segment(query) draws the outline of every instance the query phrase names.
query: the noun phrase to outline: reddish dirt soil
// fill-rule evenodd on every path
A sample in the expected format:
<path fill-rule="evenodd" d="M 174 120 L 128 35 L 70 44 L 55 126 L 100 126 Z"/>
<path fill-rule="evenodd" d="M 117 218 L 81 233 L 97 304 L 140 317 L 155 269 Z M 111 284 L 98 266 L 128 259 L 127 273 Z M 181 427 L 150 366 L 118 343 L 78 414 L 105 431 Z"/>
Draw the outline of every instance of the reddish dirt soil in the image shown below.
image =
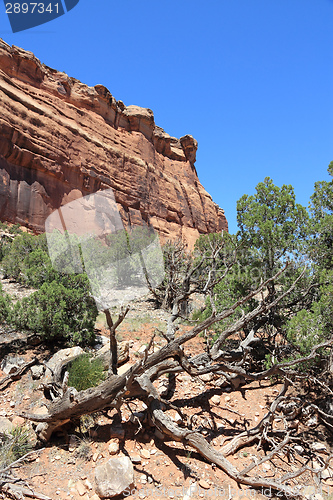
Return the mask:
<path fill-rule="evenodd" d="M 261 499 L 271 497 L 271 493 L 251 490 L 245 486 L 239 486 L 217 467 L 206 462 L 192 449 L 184 449 L 182 445 L 173 441 L 164 441 L 155 436 L 154 429 L 145 423 L 141 430 L 138 424 L 130 421 L 131 411 L 139 411 L 143 409 L 141 401 L 135 401 L 122 408 L 122 425 L 124 436 L 117 437 L 114 432 L 114 412 L 102 413 L 94 417 L 83 419 L 81 428 L 67 430 L 67 434 L 56 434 L 43 450 L 35 453 L 28 462 L 16 468 L 14 474 L 18 477 L 25 479 L 31 488 L 53 499 L 96 500 L 94 473 L 96 467 L 110 458 L 109 443 L 119 443 L 120 450 L 118 455 L 137 456 L 135 468 L 135 488 L 128 498 L 140 498 L 165 499 L 180 498 L 184 500 L 206 498 L 236 499 L 247 498 Z M 171 401 L 175 408 L 182 408 L 188 422 L 192 418 L 193 427 L 200 427 L 217 450 L 238 432 L 254 426 L 265 414 L 269 405 L 280 391 L 281 385 L 272 381 L 253 382 L 232 393 L 229 388 L 219 389 L 214 384 L 214 380 L 191 379 L 187 374 L 179 374 L 177 378 L 177 389 Z M 11 383 L 0 395 L 0 414 L 12 420 L 14 424 L 23 425 L 25 421 L 15 415 L 24 409 L 32 411 L 43 398 L 38 388 L 39 381 L 33 381 L 29 371 L 20 380 Z M 140 347 L 148 343 L 156 326 L 160 327 L 161 315 L 155 323 L 133 324 L 139 314 L 138 309 L 119 329 L 119 339 L 130 341 L 130 364 L 138 359 Z M 297 454 L 288 456 L 283 453 L 259 467 L 258 474 L 273 478 L 294 470 L 305 461 Z M 231 463 L 241 470 L 253 460 L 264 456 L 264 451 L 255 445 L 238 451 L 234 456 L 228 457 Z M 51 356 L 49 352 L 35 348 L 19 354 L 27 360 L 35 356 L 45 359 Z M 186 349 L 193 354 L 204 349 L 204 339 L 196 337 Z M 80 437 L 75 448 L 69 446 L 69 435 L 74 433 Z M 324 484 L 327 494 L 333 483 L 329 478 Z M 157 347 L 166 343 L 161 336 L 156 336 Z M 166 377 L 157 384 L 159 388 L 168 381 Z M 176 411 L 170 409 L 169 414 L 175 417 Z M 101 333 L 105 334 L 104 326 L 100 324 Z M 179 334 L 189 326 L 182 326 Z M 6 375 L 0 372 L 0 380 Z M 309 485 L 313 480 L 309 475 Z"/>

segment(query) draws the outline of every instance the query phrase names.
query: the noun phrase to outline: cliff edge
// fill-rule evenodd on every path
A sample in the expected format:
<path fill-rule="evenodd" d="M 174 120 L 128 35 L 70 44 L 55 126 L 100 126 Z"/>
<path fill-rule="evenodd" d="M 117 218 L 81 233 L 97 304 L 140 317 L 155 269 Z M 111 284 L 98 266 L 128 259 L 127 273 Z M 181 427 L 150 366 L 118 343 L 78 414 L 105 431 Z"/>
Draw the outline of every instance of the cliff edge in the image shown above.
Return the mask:
<path fill-rule="evenodd" d="M 200 183 L 195 168 L 197 142 L 190 134 L 178 139 L 172 137 L 155 125 L 153 112 L 149 109 L 133 106 L 125 106 L 122 101 L 117 101 L 103 85 L 88 86 L 75 79 L 44 65 L 31 53 L 14 46 L 10 46 L 0 39 L 0 220 L 19 223 L 39 232 L 43 232 L 45 219 L 51 212 L 70 201 L 101 189 L 112 188 L 123 220 L 134 225 L 147 220 L 158 231 L 162 240 L 182 238 L 191 248 L 199 235 L 228 229 L 227 222 L 223 210 L 216 205 Z"/>

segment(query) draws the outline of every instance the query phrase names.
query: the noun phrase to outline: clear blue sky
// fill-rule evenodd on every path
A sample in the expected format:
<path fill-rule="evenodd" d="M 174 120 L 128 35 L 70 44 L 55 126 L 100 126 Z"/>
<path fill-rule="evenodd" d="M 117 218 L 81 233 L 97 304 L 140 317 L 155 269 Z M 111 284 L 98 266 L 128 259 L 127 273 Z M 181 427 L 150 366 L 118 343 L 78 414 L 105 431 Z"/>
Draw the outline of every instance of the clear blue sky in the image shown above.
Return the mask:
<path fill-rule="evenodd" d="M 236 202 L 244 193 L 254 194 L 256 184 L 269 175 L 277 185 L 290 184 L 294 186 L 298 202 L 307 205 L 315 181 L 328 179 L 327 166 L 333 159 L 333 0 L 172 0 L 165 2 L 154 0 L 81 0 L 75 8 L 60 18 L 36 28 L 12 34 L 2 1 L 0 5 L 0 35 L 7 43 L 17 45 L 33 52 L 42 62 L 90 85 L 104 84 L 118 101 L 150 108 L 154 111 L 155 123 L 176 137 L 191 133 L 199 142 L 196 166 L 200 180 L 215 202 L 225 209 L 231 233 L 236 231 Z"/>

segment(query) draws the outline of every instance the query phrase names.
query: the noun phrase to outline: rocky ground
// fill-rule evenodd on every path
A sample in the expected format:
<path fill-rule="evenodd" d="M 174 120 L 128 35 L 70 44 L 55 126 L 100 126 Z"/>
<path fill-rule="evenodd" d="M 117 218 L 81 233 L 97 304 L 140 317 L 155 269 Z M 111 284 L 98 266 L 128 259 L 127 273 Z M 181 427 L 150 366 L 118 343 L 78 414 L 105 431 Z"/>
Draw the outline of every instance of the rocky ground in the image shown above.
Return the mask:
<path fill-rule="evenodd" d="M 115 410 L 105 411 L 93 416 L 84 417 L 75 425 L 53 435 L 52 441 L 28 457 L 26 462 L 18 464 L 12 471 L 15 477 L 25 480 L 31 497 L 40 498 L 84 500 L 98 500 L 106 462 L 120 458 L 118 473 L 114 478 L 115 482 L 128 478 L 130 486 L 124 491 L 127 498 L 181 499 L 185 500 L 205 498 L 237 499 L 246 498 L 270 498 L 274 494 L 268 490 L 257 491 L 238 485 L 217 467 L 205 461 L 192 449 L 184 449 L 182 444 L 168 440 L 151 426 L 146 416 L 144 403 L 136 400 L 122 407 L 121 422 Z M 188 374 L 179 374 L 177 378 L 176 390 L 171 400 L 174 408 L 168 411 L 176 423 L 183 423 L 200 430 L 217 450 L 223 450 L 236 433 L 255 426 L 266 413 L 271 403 L 281 389 L 281 385 L 274 380 L 252 383 L 232 391 L 230 386 L 220 387 L 218 377 L 208 374 L 192 379 Z M 42 409 L 43 394 L 38 388 L 41 382 L 29 368 L 20 379 L 2 385 L 7 373 L 0 371 L 0 433 L 13 426 L 23 426 L 27 423 L 18 415 L 22 410 L 35 412 L 37 407 Z M 163 312 L 154 310 L 151 302 L 140 302 L 134 306 L 129 316 L 119 329 L 119 341 L 129 343 L 129 360 L 120 369 L 121 373 L 140 357 L 155 328 L 162 330 L 165 317 Z M 283 472 L 292 472 L 305 463 L 319 468 L 330 452 L 325 433 L 313 434 L 310 445 L 313 452 L 310 459 L 302 445 L 295 445 L 291 453 L 282 452 L 258 466 L 258 474 L 272 478 Z M 22 359 L 26 362 L 36 357 L 41 361 L 50 359 L 53 353 L 45 347 L 22 343 L 22 338 L 11 353 L 12 344 L 8 344 L 8 353 Z M 228 460 L 240 470 L 265 457 L 265 451 L 255 445 L 246 447 L 229 456 Z M 315 486 L 321 484 L 323 497 L 329 496 L 333 487 L 332 471 L 328 468 L 321 473 L 308 473 L 306 495 L 310 498 Z M 195 353 L 202 349 L 203 338 L 197 338 L 186 348 Z M 107 342 L 107 333 L 102 317 L 98 320 L 99 333 Z M 162 395 L 168 381 L 166 376 L 155 385 Z M 14 285 L 3 282 L 4 287 L 12 294 L 20 292 Z M 157 333 L 155 347 L 159 348 L 166 341 Z M 130 461 L 134 476 L 125 469 Z M 189 327 L 183 324 L 179 333 Z M 279 426 L 279 420 L 275 419 L 274 425 Z M 0 498 L 9 498 L 3 492 Z M 322 496 L 317 494 L 316 500 L 321 500 Z"/>

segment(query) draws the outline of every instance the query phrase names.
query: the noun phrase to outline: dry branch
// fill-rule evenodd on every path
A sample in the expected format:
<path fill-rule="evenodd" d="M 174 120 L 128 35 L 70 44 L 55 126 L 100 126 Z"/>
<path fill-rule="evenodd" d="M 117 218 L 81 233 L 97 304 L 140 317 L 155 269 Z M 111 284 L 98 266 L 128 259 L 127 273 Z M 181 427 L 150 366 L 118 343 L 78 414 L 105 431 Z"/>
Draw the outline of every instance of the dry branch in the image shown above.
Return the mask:
<path fill-rule="evenodd" d="M 188 280 L 185 284 L 181 294 L 175 297 L 166 337 L 167 343 L 159 351 L 149 354 L 153 339 L 144 353 L 143 358 L 121 375 L 116 374 L 116 347 L 115 330 L 126 316 L 128 309 L 119 314 L 117 321 L 113 322 L 110 311 L 105 311 L 111 339 L 111 364 L 112 372 L 107 379 L 96 387 L 75 393 L 70 388 L 60 397 L 48 405 L 47 415 L 39 415 L 31 413 L 21 413 L 20 415 L 36 422 L 44 423 L 39 434 L 41 439 L 48 440 L 54 429 L 63 423 L 110 407 L 120 409 L 122 405 L 135 398 L 139 398 L 147 404 L 150 421 L 163 433 L 171 438 L 195 449 L 207 460 L 216 465 L 237 482 L 256 488 L 268 488 L 290 497 L 303 498 L 297 489 L 293 489 L 281 480 L 249 476 L 259 464 L 270 459 L 287 446 L 290 436 L 287 430 L 276 432 L 271 439 L 271 429 L 275 413 L 286 395 L 289 377 L 295 365 L 314 358 L 320 348 L 330 347 L 333 341 L 329 341 L 314 347 L 308 356 L 289 362 L 277 364 L 260 372 L 252 372 L 248 367 L 247 358 L 250 354 L 250 345 L 256 342 L 257 325 L 252 329 L 246 339 L 241 342 L 235 356 L 227 356 L 221 349 L 223 342 L 232 334 L 239 331 L 256 318 L 260 322 L 263 315 L 267 315 L 285 296 L 292 292 L 305 271 L 297 278 L 287 291 L 267 302 L 263 297 L 257 308 L 243 316 L 221 334 L 213 348 L 192 358 L 186 355 L 183 346 L 212 325 L 231 316 L 236 310 L 253 297 L 261 293 L 271 282 L 276 281 L 289 265 L 288 262 L 282 269 L 254 290 L 227 309 L 219 313 L 212 307 L 212 314 L 206 319 L 178 337 L 174 334 L 177 330 L 176 321 L 180 316 L 180 304 L 193 293 L 190 282 L 194 274 L 188 266 L 185 275 Z M 172 408 L 172 404 L 162 399 L 152 383 L 165 373 L 169 374 L 170 379 L 175 381 L 175 374 L 184 371 L 194 377 L 208 373 L 213 373 L 240 377 L 245 381 L 263 380 L 270 376 L 277 375 L 283 377 L 285 383 L 281 392 L 272 403 L 268 412 L 254 428 L 239 433 L 218 452 L 211 446 L 200 432 L 178 426 L 164 411 L 165 407 Z M 239 472 L 225 457 L 254 442 L 265 443 L 272 449 L 267 457 Z M 209 281 L 214 282 L 214 275 L 209 275 Z"/>
<path fill-rule="evenodd" d="M 11 373 L 5 377 L 1 380 L 0 381 L 0 390 L 4 389 L 8 386 L 10 382 L 14 381 L 19 380 L 27 369 L 36 364 L 40 364 L 37 358 L 34 358 L 34 359 L 21 365 L 17 370 Z"/>

